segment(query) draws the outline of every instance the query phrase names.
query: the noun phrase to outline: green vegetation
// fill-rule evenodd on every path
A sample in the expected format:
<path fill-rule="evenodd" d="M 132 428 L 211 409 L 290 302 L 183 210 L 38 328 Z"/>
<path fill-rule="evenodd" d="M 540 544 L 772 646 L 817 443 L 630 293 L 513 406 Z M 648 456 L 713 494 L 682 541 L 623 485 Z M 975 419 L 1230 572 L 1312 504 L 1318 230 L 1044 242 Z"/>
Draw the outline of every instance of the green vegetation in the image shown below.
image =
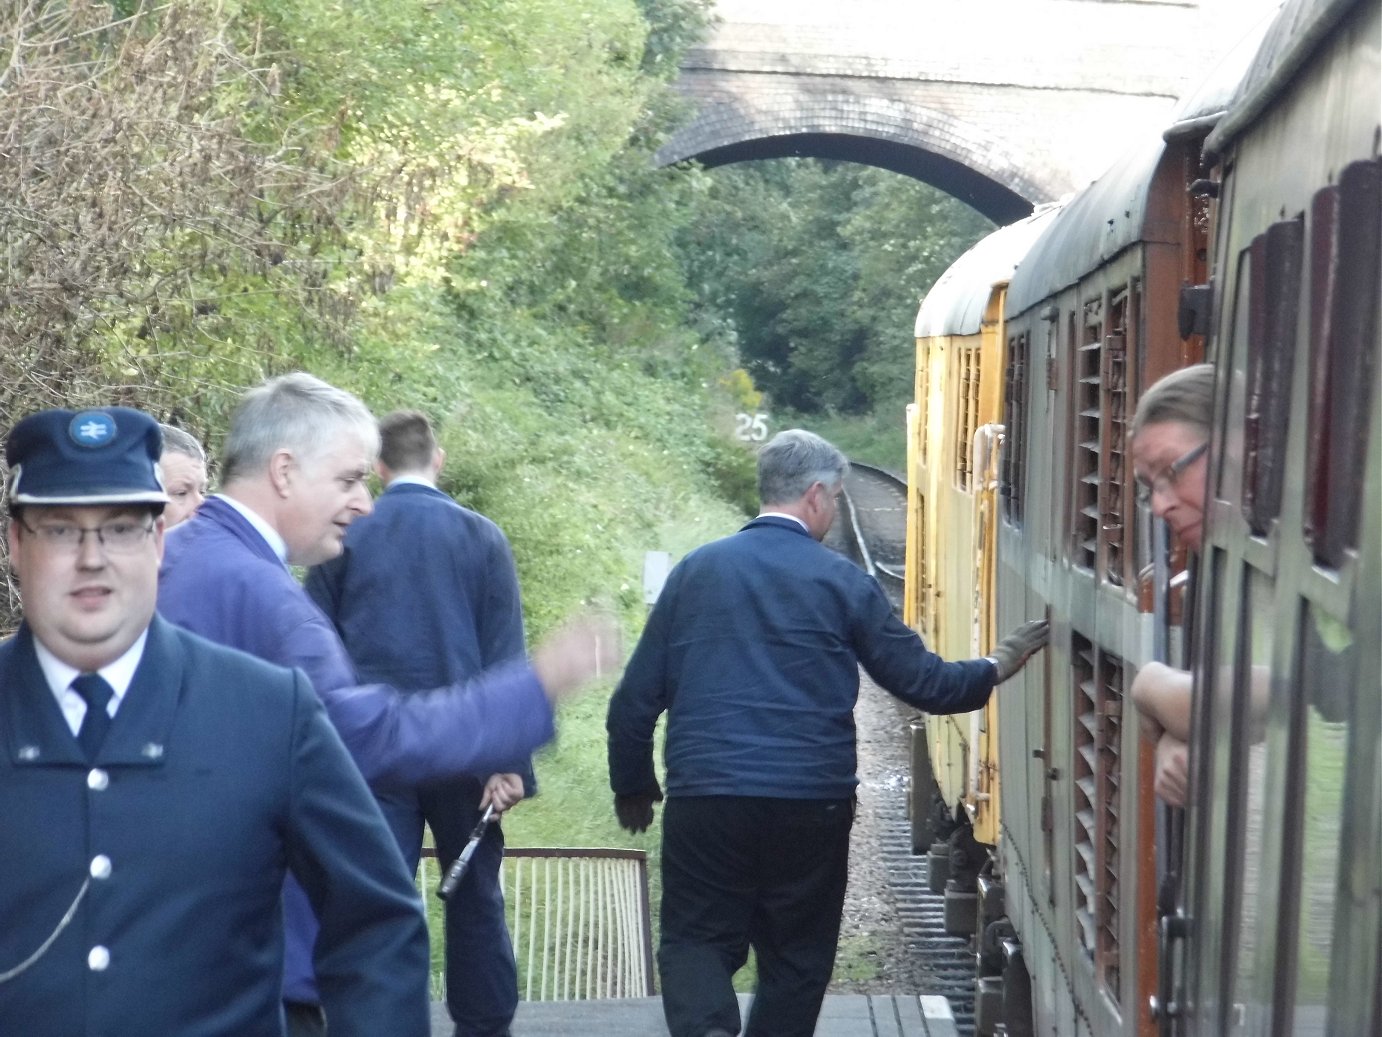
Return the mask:
<path fill-rule="evenodd" d="M 0 24 L 13 46 L 0 86 L 8 161 L 0 166 L 7 305 L 0 307 L 0 414 L 7 420 L 43 405 L 140 404 L 216 444 L 240 390 L 272 374 L 302 368 L 356 392 L 378 411 L 418 405 L 439 420 L 452 459 L 448 488 L 504 525 L 516 546 L 535 636 L 581 602 L 596 601 L 638 623 L 640 562 L 668 525 L 731 528 L 740 521 L 748 453 L 729 439 L 735 399 L 725 380 L 737 364 L 727 341 L 697 334 L 672 244 L 702 173 L 652 170 L 650 154 L 674 109 L 664 81 L 706 17 L 702 0 L 603 0 L 574 6 L 554 0 L 495 0 L 462 6 L 421 0 L 173 0 L 167 4 L 53 0 L 8 7 Z"/>
<path fill-rule="evenodd" d="M 799 415 L 787 412 L 783 421 L 810 428 L 836 445 L 850 458 L 900 474 L 906 472 L 906 403 L 911 401 L 898 401 L 876 407 L 871 413 L 860 415 L 833 414 Z"/>
<path fill-rule="evenodd" d="M 715 171 L 652 169 L 651 155 L 680 110 L 667 85 L 682 51 L 705 26 L 710 0 L 475 0 L 35 0 L 0 10 L 0 141 L 0 247 L 0 424 L 44 406 L 137 405 L 196 433 L 215 450 L 240 391 L 271 375 L 301 368 L 358 393 L 376 411 L 419 406 L 438 420 L 449 456 L 445 488 L 501 523 L 516 549 L 532 638 L 581 605 L 617 613 L 631 637 L 642 622 L 641 563 L 645 550 L 684 551 L 735 528 L 755 505 L 752 454 L 733 439 L 735 413 L 760 410 L 767 390 L 781 428 L 790 409 L 858 456 L 898 469 L 902 405 L 911 386 L 911 324 L 919 294 L 984 223 L 927 187 L 873 170 L 795 161 Z M 615 829 L 604 770 L 604 689 L 566 708 L 558 742 L 539 761 L 544 793 L 507 822 L 514 844 L 643 845 L 656 855 L 656 832 L 635 841 Z M 13 586 L 0 625 L 15 624 Z"/>
<path fill-rule="evenodd" d="M 791 159 L 714 169 L 699 205 L 702 214 L 678 239 L 703 311 L 730 327 L 745 368 L 776 409 L 774 428 L 798 423 L 849 442 L 852 456 L 901 471 L 905 466 L 905 405 L 911 399 L 914 376 L 914 323 L 919 300 L 950 263 L 993 227 L 985 218 L 931 186 L 878 169 L 839 163 Z"/>

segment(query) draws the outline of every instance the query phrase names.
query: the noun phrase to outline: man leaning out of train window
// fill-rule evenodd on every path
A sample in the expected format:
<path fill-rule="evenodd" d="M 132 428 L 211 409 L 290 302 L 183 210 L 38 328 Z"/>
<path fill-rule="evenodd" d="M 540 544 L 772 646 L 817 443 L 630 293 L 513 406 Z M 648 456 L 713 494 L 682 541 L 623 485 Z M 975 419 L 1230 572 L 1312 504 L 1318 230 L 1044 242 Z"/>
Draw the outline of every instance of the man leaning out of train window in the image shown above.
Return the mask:
<path fill-rule="evenodd" d="M 1207 363 L 1175 371 L 1156 382 L 1140 399 L 1130 432 L 1130 449 L 1140 494 L 1147 500 L 1154 515 L 1165 520 L 1178 539 L 1191 551 L 1200 551 L 1208 486 L 1207 454 L 1213 413 L 1214 368 Z M 1155 661 L 1140 668 L 1131 690 L 1143 736 L 1156 745 L 1155 792 L 1173 806 L 1184 806 L 1188 795 L 1188 748 L 1192 710 L 1192 673 Z M 1268 684 L 1265 679 L 1253 681 L 1253 716 L 1263 717 Z"/>

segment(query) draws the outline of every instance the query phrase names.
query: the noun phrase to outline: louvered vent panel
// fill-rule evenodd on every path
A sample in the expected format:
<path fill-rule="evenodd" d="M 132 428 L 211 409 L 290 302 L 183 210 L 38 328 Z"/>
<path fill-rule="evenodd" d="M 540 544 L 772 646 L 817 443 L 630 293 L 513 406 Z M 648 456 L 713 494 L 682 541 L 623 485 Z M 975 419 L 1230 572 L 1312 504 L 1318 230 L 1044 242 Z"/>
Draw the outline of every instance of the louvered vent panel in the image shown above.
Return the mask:
<path fill-rule="evenodd" d="M 1120 958 L 1119 935 L 1119 892 L 1121 829 L 1119 794 L 1121 779 L 1121 743 L 1124 667 L 1121 660 L 1109 654 L 1098 653 L 1100 735 L 1099 762 L 1099 791 L 1102 837 L 1100 842 L 1097 911 L 1099 967 L 1109 996 L 1118 1001 Z"/>
<path fill-rule="evenodd" d="M 1079 347 L 1076 354 L 1075 412 L 1076 416 L 1075 477 L 1072 540 L 1072 560 L 1077 566 L 1091 570 L 1095 568 L 1098 544 L 1100 520 L 1099 494 L 1100 484 L 1100 427 L 1101 343 L 1096 326 L 1085 333 L 1092 331 L 1096 337 Z"/>
<path fill-rule="evenodd" d="M 959 367 L 959 424 L 957 430 L 956 455 L 956 481 L 959 488 L 969 490 L 972 484 L 973 470 L 973 438 L 978 425 L 980 378 L 980 352 L 976 347 L 960 350 L 957 360 Z"/>
<path fill-rule="evenodd" d="M 1119 657 L 1101 652 L 1091 641 L 1076 633 L 1072 634 L 1072 675 L 1075 691 L 1074 760 L 1074 854 L 1075 915 L 1082 946 L 1091 959 L 1108 995 L 1117 1003 L 1120 980 L 1120 834 L 1121 737 L 1123 717 L 1124 663 Z"/>
<path fill-rule="evenodd" d="M 1101 401 L 1104 418 L 1104 441 L 1107 447 L 1101 496 L 1101 534 L 1104 545 L 1104 575 L 1109 583 L 1120 587 L 1124 584 L 1125 544 L 1131 542 L 1127 536 L 1126 447 L 1128 411 L 1126 339 L 1124 325 L 1126 314 L 1126 294 L 1113 303 L 1112 314 L 1115 331 L 1105 338 L 1101 369 Z"/>
<path fill-rule="evenodd" d="M 1072 634 L 1072 661 L 1075 692 L 1074 714 L 1076 718 L 1074 734 L 1075 822 L 1074 832 L 1075 848 L 1074 864 L 1076 892 L 1074 906 L 1082 944 L 1088 953 L 1093 954 L 1095 945 L 1096 890 L 1095 886 L 1098 801 L 1097 748 L 1098 716 L 1097 712 L 1094 652 L 1091 642 L 1077 634 Z"/>

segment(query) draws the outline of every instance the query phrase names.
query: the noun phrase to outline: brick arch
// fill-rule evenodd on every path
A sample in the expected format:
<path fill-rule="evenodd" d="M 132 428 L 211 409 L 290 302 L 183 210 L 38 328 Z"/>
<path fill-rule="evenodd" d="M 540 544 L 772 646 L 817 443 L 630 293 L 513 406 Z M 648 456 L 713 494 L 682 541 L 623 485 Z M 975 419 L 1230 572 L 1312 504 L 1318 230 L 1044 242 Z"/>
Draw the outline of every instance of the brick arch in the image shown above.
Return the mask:
<path fill-rule="evenodd" d="M 889 99 L 845 94 L 816 94 L 807 96 L 786 96 L 766 104 L 740 100 L 711 102 L 661 147 L 654 158 L 659 167 L 694 159 L 709 167 L 753 159 L 795 156 L 841 159 L 877 166 L 920 179 L 954 195 L 1001 225 L 1030 213 L 1034 203 L 1050 199 L 1068 189 L 1066 184 L 1046 184 L 1026 170 L 1009 149 L 977 127 L 940 112 Z"/>

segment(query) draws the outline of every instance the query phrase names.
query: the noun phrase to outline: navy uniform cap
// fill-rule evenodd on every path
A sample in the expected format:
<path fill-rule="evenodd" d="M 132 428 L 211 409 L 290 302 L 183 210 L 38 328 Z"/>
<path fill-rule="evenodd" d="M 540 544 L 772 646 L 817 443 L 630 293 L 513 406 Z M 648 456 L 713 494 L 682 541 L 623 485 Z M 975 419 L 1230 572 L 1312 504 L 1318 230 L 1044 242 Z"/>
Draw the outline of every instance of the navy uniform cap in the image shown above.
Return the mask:
<path fill-rule="evenodd" d="M 168 502 L 158 465 L 162 449 L 162 433 L 156 420 L 142 411 L 119 406 L 80 411 L 61 409 L 45 410 L 26 417 L 13 427 L 6 442 L 6 459 L 10 469 L 8 496 L 10 505 L 90 505 L 136 503 L 162 505 Z"/>

